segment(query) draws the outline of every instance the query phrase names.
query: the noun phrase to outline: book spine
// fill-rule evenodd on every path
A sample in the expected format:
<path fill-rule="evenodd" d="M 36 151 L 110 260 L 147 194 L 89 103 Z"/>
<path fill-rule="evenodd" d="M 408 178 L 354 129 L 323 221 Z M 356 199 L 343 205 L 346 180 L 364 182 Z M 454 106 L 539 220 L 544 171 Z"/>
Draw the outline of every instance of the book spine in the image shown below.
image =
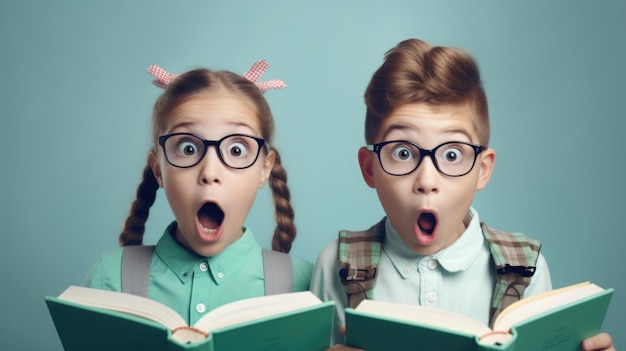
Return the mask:
<path fill-rule="evenodd" d="M 184 344 L 177 341 L 170 336 L 168 339 L 169 347 L 169 351 L 215 351 L 212 336 L 209 334 L 208 340 L 197 343 Z"/>

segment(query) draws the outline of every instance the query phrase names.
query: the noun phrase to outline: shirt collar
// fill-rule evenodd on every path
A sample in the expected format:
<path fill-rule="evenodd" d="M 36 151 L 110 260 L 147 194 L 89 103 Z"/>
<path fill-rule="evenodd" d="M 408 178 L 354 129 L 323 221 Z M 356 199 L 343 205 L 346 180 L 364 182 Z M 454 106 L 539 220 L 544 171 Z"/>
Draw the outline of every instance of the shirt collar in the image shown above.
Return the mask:
<path fill-rule="evenodd" d="M 480 225 L 478 213 L 471 207 L 465 220 L 466 224 L 466 229 L 456 241 L 446 248 L 434 254 L 425 256 L 417 253 L 410 249 L 403 241 L 388 219 L 386 221 L 385 226 L 386 236 L 384 246 L 385 252 L 400 275 L 406 278 L 415 271 L 421 260 L 425 259 L 438 261 L 444 269 L 450 272 L 455 272 L 467 269 L 475 259 L 482 248 L 484 239 Z M 407 267 L 411 267 L 410 271 L 405 270 Z"/>
<path fill-rule="evenodd" d="M 228 246 L 221 252 L 217 255 L 212 257 L 202 257 L 188 250 L 183 246 L 174 238 L 176 231 L 176 223 L 174 220 L 166 229 L 164 234 L 157 243 L 155 251 L 159 257 L 172 272 L 180 279 L 182 283 L 187 283 L 196 269 L 204 262 L 208 263 L 210 273 L 218 285 L 227 277 L 233 276 L 230 273 L 237 270 L 248 261 L 259 246 L 255 239 L 251 230 L 243 226 L 243 235 L 235 242 Z"/>
<path fill-rule="evenodd" d="M 471 265 L 478 255 L 483 246 L 484 238 L 480 224 L 479 216 L 475 209 L 470 208 L 467 216 L 465 220 L 466 229 L 461 235 L 453 244 L 437 253 L 439 263 L 448 271 L 453 272 L 462 271 L 466 269 Z"/>
<path fill-rule="evenodd" d="M 217 285 L 221 283 L 229 277 L 235 276 L 235 272 L 239 270 L 243 266 L 251 259 L 252 259 L 255 252 L 260 252 L 261 248 L 258 244 L 251 229 L 243 227 L 243 234 L 239 239 L 222 250 L 218 255 L 206 258 L 210 268 L 210 272 Z"/>

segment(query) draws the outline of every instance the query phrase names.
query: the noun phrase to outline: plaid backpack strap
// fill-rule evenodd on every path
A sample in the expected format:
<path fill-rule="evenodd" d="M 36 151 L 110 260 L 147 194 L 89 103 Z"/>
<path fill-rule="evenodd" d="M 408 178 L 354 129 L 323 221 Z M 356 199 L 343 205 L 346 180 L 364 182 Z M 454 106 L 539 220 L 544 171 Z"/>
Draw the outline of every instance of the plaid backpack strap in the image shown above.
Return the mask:
<path fill-rule="evenodd" d="M 372 297 L 372 290 L 376 284 L 377 268 L 380 258 L 382 244 L 384 237 L 384 220 L 365 231 L 349 231 L 343 230 L 339 232 L 339 250 L 340 268 L 339 275 L 346 292 L 348 306 L 354 308 L 364 299 Z"/>
<path fill-rule="evenodd" d="M 496 283 L 492 299 L 490 314 L 490 323 L 491 325 L 499 313 L 505 308 L 511 304 L 523 298 L 525 288 L 530 284 L 531 278 L 535 272 L 541 246 L 540 242 L 529 237 L 522 233 L 507 233 L 489 227 L 482 222 L 482 230 L 485 237 L 489 243 L 496 270 Z"/>

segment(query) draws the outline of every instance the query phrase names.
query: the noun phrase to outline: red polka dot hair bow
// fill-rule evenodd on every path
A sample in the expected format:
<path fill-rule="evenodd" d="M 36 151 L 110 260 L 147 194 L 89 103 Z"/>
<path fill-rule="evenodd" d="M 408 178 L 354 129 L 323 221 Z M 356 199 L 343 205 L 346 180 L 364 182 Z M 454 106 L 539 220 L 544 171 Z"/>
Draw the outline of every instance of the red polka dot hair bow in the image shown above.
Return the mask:
<path fill-rule="evenodd" d="M 242 76 L 252 82 L 264 93 L 269 90 L 274 89 L 282 89 L 287 87 L 283 81 L 279 79 L 275 79 L 263 82 L 258 82 L 258 80 L 263 73 L 270 67 L 266 60 L 262 60 L 254 63 L 253 66 Z M 170 82 L 176 78 L 179 74 L 172 74 L 167 72 L 157 65 L 153 64 L 148 67 L 147 72 L 154 77 L 153 83 L 160 88 L 165 88 Z"/>

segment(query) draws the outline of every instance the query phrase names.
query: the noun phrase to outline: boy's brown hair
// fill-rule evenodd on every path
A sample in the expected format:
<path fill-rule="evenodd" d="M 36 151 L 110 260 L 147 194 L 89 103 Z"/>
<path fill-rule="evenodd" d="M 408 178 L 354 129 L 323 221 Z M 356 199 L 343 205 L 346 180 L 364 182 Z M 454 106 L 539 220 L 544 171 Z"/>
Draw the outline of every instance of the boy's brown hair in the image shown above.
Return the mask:
<path fill-rule="evenodd" d="M 397 108 L 407 104 L 426 103 L 434 107 L 448 107 L 469 108 L 475 116 L 474 125 L 481 145 L 488 146 L 490 134 L 487 98 L 482 85 L 478 67 L 473 57 L 463 50 L 450 47 L 434 46 L 417 39 L 409 39 L 401 42 L 386 53 L 384 62 L 374 74 L 365 92 L 366 111 L 365 136 L 367 144 L 373 144 L 377 133 L 383 120 Z"/>

